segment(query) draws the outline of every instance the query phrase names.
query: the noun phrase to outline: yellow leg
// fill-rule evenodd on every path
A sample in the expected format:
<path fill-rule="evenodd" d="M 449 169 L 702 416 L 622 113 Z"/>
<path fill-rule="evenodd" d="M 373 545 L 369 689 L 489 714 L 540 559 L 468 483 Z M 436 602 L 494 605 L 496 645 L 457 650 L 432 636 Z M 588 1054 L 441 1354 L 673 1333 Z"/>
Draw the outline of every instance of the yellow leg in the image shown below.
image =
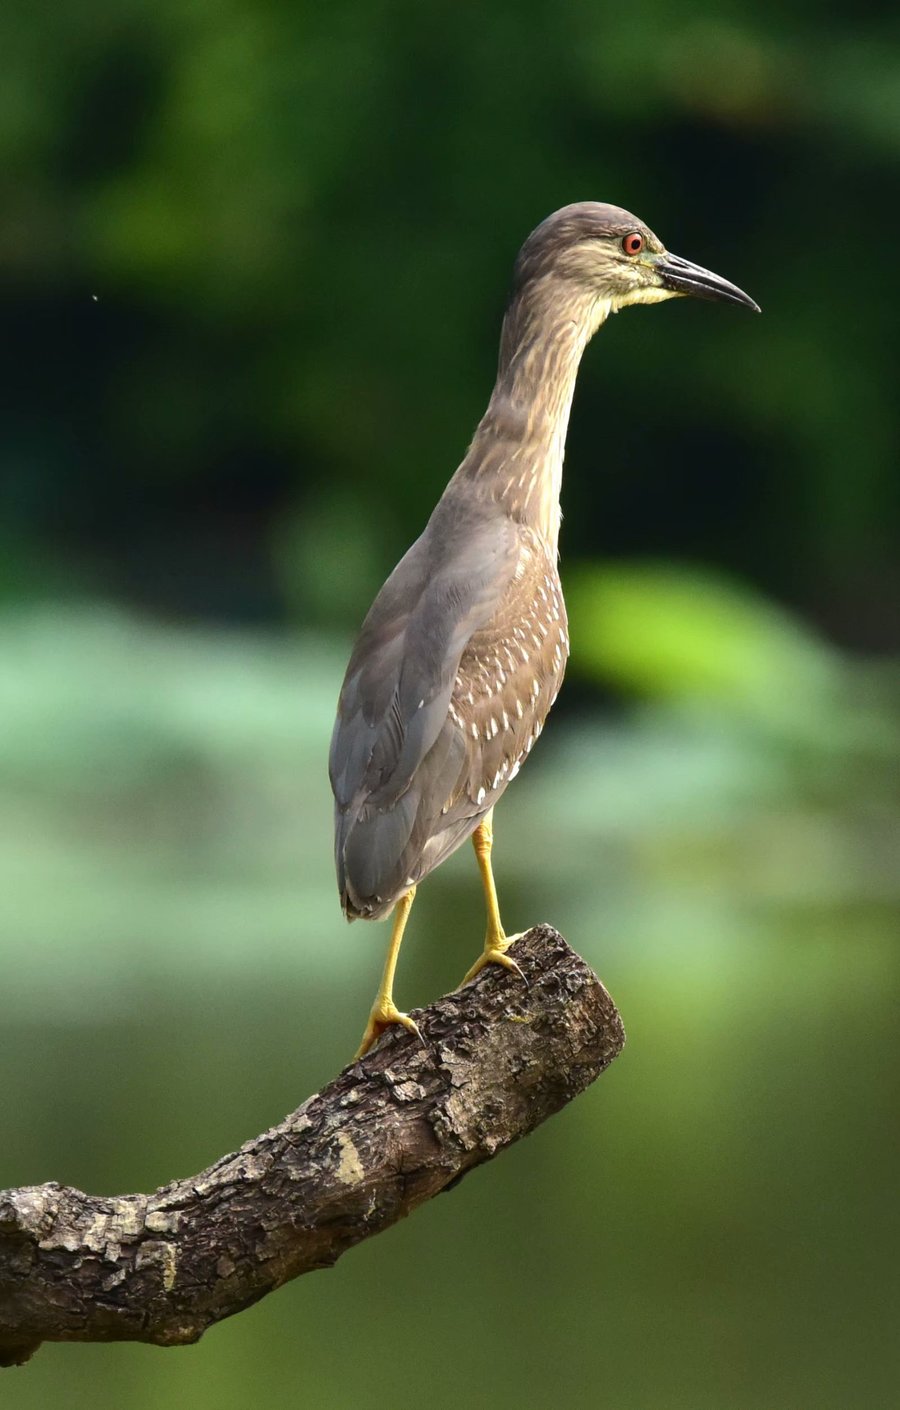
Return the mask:
<path fill-rule="evenodd" d="M 396 1024 L 403 1026 L 421 1038 L 421 1034 L 414 1020 L 397 1009 L 393 1001 L 392 990 L 397 961 L 404 931 L 416 892 L 416 887 L 412 886 L 399 901 L 395 910 L 390 943 L 381 981 L 356 1058 L 362 1057 L 389 1027 Z"/>
<path fill-rule="evenodd" d="M 506 936 L 501 923 L 498 901 L 491 863 L 491 854 L 493 842 L 493 830 L 492 825 L 493 809 L 491 809 L 473 833 L 473 844 L 483 884 L 487 914 L 487 925 L 483 953 L 463 978 L 463 985 L 472 979 L 489 963 L 495 963 L 515 972 L 524 979 L 520 966 L 505 952 L 520 935 Z"/>

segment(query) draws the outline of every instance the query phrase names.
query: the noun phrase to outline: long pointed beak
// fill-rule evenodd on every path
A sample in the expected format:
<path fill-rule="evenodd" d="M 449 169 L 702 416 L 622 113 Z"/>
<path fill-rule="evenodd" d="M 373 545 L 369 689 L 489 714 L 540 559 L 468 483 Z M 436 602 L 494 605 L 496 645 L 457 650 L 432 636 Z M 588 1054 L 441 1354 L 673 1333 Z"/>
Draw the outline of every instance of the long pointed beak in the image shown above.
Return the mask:
<path fill-rule="evenodd" d="M 746 306 L 757 312 L 761 311 L 755 301 L 735 285 L 698 265 L 671 254 L 667 253 L 657 257 L 656 268 L 664 287 L 678 293 L 712 301 L 725 301 Z"/>

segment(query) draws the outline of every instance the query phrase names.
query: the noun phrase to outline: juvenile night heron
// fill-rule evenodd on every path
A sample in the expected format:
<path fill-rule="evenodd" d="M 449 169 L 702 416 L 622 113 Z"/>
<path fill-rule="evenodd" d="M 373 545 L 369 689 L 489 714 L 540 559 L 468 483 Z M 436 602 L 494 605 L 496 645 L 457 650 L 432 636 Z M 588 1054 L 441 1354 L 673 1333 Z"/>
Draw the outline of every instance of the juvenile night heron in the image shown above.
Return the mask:
<path fill-rule="evenodd" d="M 617 206 L 587 202 L 565 206 L 536 227 L 519 253 L 503 325 L 496 386 L 466 455 L 420 536 L 387 579 L 365 619 L 344 678 L 330 753 L 330 777 L 335 799 L 335 855 L 341 901 L 348 919 L 384 917 L 396 907 L 387 959 L 359 1055 L 392 1023 L 419 1032 L 412 1018 L 398 1010 L 391 996 L 397 957 L 417 885 L 470 835 L 473 839 L 488 909 L 484 949 L 463 983 L 491 961 L 516 970 L 501 922 L 491 866 L 492 809 L 531 751 L 560 687 L 569 649 L 566 615 L 557 567 L 561 480 L 566 432 L 579 362 L 586 344 L 610 313 L 631 304 L 653 303 L 684 295 L 757 307 L 753 300 L 725 279 L 669 253 L 645 224 Z"/>

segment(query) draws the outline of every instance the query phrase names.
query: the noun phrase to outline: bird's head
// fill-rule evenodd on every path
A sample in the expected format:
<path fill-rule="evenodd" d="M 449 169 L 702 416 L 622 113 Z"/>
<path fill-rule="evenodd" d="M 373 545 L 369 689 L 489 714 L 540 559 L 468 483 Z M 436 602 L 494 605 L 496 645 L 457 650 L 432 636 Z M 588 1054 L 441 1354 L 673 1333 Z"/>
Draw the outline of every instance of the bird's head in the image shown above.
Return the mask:
<path fill-rule="evenodd" d="M 515 284 L 519 288 L 533 279 L 554 278 L 570 282 L 604 306 L 603 314 L 632 304 L 651 303 L 686 296 L 737 303 L 759 312 L 757 304 L 737 286 L 702 267 L 669 253 L 647 225 L 620 207 L 584 201 L 562 208 L 543 221 L 530 235 L 521 249 L 516 265 Z"/>

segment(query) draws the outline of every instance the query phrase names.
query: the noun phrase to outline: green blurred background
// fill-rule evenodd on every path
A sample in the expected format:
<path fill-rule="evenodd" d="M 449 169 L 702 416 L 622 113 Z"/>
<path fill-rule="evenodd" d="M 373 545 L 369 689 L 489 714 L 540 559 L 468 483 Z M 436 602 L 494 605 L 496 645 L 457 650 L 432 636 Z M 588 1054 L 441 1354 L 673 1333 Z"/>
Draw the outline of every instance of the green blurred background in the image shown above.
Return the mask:
<path fill-rule="evenodd" d="M 900 946 L 900 693 L 896 345 L 900 49 L 888 9 L 801 0 L 603 7 L 568 0 L 467 4 L 63 0 L 2 11 L 0 272 L 7 361 L 0 469 L 0 1185 L 60 1179 L 98 1192 L 148 1188 L 197 1169 L 280 1117 L 348 1060 L 362 1027 L 387 939 L 384 927 L 343 925 L 333 883 L 326 755 L 335 699 L 351 637 L 380 581 L 421 527 L 487 401 L 509 268 L 521 238 L 550 210 L 573 199 L 607 199 L 639 212 L 672 248 L 746 287 L 765 314 L 681 302 L 617 318 L 586 355 L 570 432 L 562 551 L 574 646 L 568 681 L 545 740 L 497 814 L 497 870 L 509 928 L 549 918 L 597 968 L 622 1008 L 630 1043 L 600 1084 L 539 1133 L 394 1230 L 210 1332 L 196 1348 L 45 1347 L 30 1366 L 1 1374 L 3 1407 L 191 1407 L 614 1407 L 618 1410 L 861 1410 L 897 1404 L 900 1293 L 898 1155 Z M 467 848 L 422 887 L 400 967 L 398 1000 L 418 1005 L 455 984 L 482 941 L 481 895 Z"/>

